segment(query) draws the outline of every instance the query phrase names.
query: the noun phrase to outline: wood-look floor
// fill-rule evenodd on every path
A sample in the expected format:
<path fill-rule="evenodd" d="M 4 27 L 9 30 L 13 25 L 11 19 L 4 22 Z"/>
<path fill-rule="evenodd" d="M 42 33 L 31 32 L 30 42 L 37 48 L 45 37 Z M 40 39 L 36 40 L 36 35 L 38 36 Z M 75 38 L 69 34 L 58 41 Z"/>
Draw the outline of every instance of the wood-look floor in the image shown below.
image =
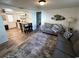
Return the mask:
<path fill-rule="evenodd" d="M 26 38 L 32 34 L 32 32 L 28 32 L 30 33 L 26 32 L 28 33 L 20 32 L 22 31 L 16 28 L 13 29 L 11 29 L 7 31 L 8 38 L 8 42 L 6 42 L 1 45 L 0 46 L 0 57 L 2 57 L 10 51 L 11 51 L 17 47 L 21 44 L 26 40 L 28 39 Z"/>

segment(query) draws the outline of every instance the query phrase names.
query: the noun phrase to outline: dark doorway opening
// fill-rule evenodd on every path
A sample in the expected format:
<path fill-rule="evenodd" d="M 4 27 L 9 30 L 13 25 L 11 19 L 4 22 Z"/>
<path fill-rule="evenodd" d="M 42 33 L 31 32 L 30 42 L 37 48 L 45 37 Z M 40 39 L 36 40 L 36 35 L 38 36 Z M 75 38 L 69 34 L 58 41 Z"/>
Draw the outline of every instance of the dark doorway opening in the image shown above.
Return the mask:
<path fill-rule="evenodd" d="M 38 30 L 41 24 L 41 12 L 36 12 L 36 16 L 37 24 L 37 28 Z"/>

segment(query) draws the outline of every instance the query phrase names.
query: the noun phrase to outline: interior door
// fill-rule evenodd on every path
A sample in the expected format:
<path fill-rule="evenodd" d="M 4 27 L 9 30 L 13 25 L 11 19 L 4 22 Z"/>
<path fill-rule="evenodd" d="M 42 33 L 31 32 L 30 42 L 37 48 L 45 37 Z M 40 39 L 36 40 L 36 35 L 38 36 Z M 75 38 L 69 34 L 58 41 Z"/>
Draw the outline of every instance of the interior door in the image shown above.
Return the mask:
<path fill-rule="evenodd" d="M 41 12 L 36 12 L 37 24 L 37 28 L 39 28 L 41 24 Z"/>

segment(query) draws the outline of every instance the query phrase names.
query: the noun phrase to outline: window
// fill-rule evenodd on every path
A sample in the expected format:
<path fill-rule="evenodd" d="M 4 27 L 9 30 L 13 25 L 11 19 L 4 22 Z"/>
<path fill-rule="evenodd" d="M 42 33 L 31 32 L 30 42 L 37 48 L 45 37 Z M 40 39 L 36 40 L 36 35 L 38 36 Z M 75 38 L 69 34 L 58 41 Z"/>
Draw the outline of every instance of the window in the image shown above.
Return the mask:
<path fill-rule="evenodd" d="M 12 15 L 8 15 L 8 20 L 9 22 L 13 22 L 13 16 Z"/>

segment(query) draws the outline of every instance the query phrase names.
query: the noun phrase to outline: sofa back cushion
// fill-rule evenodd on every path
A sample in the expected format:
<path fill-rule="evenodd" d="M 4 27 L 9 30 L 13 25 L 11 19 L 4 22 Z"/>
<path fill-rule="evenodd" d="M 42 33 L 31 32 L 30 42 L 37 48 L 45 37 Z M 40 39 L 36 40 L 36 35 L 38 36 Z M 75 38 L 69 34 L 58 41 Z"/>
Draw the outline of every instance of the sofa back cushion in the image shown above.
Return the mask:
<path fill-rule="evenodd" d="M 77 56 L 79 56 L 79 32 L 78 31 L 74 31 L 73 34 L 73 35 L 70 40 L 71 40 L 72 44 L 73 44 L 73 48 Z"/>
<path fill-rule="evenodd" d="M 45 28 L 52 28 L 53 24 L 47 23 L 44 24 Z"/>
<path fill-rule="evenodd" d="M 56 24 L 55 23 L 51 29 L 52 31 L 56 33 L 59 32 L 60 29 L 58 25 Z"/>
<path fill-rule="evenodd" d="M 57 35 L 58 33 L 63 31 L 63 26 L 60 24 L 53 24 L 45 23 L 45 24 L 41 26 L 41 31 L 46 33 L 51 34 Z"/>
<path fill-rule="evenodd" d="M 53 26 L 53 24 L 45 23 L 45 24 L 41 26 L 41 30 L 47 29 L 51 29 Z"/>
<path fill-rule="evenodd" d="M 72 34 L 73 34 L 71 38 L 70 39 L 73 45 L 79 40 L 79 32 L 77 31 L 73 31 Z"/>
<path fill-rule="evenodd" d="M 50 34 L 54 33 L 53 32 L 51 29 L 53 26 L 53 24 L 46 23 L 40 27 L 40 30 L 43 32 Z"/>
<path fill-rule="evenodd" d="M 64 25 L 59 24 L 55 24 L 52 26 L 56 29 L 54 30 L 57 31 L 59 33 L 64 33 L 65 31 L 64 27 L 62 26 Z"/>

